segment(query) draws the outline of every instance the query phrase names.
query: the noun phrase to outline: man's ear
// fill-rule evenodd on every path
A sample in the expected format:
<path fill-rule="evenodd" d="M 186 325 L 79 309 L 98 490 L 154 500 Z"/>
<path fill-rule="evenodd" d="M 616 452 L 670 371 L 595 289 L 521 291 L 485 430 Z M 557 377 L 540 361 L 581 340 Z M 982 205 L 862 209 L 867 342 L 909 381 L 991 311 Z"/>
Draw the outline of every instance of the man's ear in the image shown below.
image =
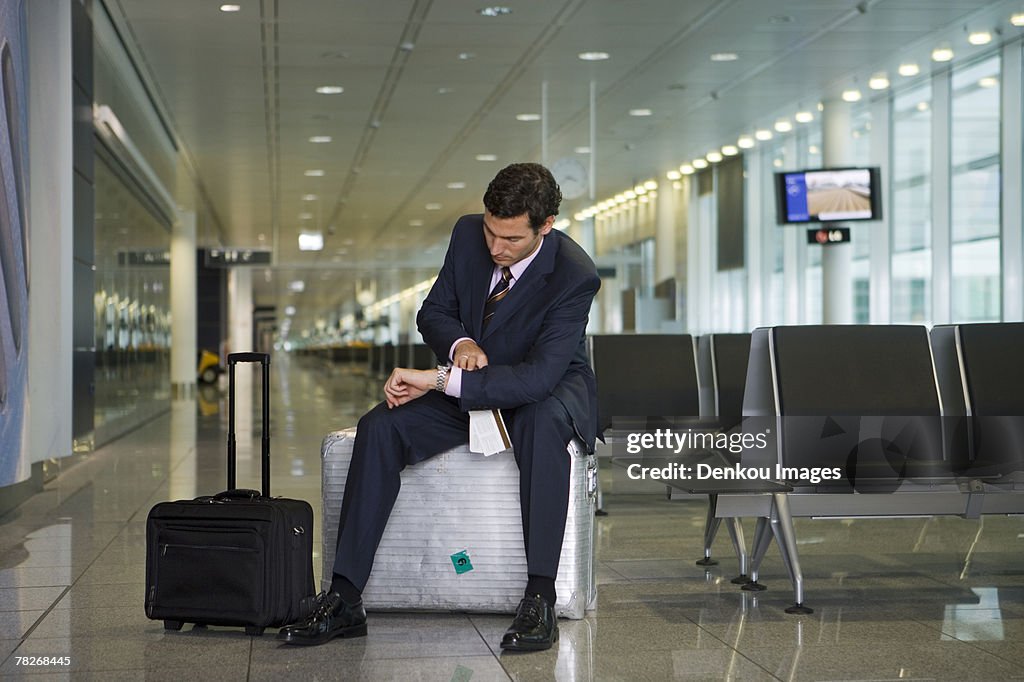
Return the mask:
<path fill-rule="evenodd" d="M 555 216 L 548 216 L 545 221 L 539 229 L 538 234 L 542 236 L 546 235 L 552 230 L 555 220 Z"/>

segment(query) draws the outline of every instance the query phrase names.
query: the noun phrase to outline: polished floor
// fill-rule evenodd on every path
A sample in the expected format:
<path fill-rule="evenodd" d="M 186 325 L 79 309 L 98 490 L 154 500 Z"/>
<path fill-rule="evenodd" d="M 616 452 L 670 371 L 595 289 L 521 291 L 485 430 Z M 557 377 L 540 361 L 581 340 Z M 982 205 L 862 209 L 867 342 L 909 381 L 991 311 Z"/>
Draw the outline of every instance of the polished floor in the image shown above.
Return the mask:
<path fill-rule="evenodd" d="M 145 518 L 153 503 L 214 492 L 224 487 L 224 397 L 216 392 L 175 404 L 170 412 L 98 451 L 0 521 L 0 678 L 227 680 L 649 680 L 1001 680 L 1024 679 L 1024 518 L 796 521 L 810 616 L 786 615 L 792 597 L 778 553 L 770 549 L 761 578 L 770 590 L 757 594 L 742 592 L 728 581 L 734 574 L 725 536 L 715 547 L 723 563 L 708 570 L 698 567 L 704 510 L 700 501 L 668 501 L 661 492 L 628 485 L 612 469 L 602 469 L 608 517 L 598 518 L 597 541 L 599 608 L 580 621 L 561 621 L 561 642 L 548 653 L 506 655 L 497 647 L 509 616 L 452 614 L 370 613 L 370 636 L 308 649 L 281 647 L 271 634 L 255 639 L 232 627 L 167 632 L 143 612 Z M 325 431 L 351 425 L 375 397 L 365 378 L 349 369 L 276 356 L 272 370 L 273 494 L 309 499 L 319 515 L 319 444 Z M 257 462 L 249 439 L 242 439 L 239 484 L 256 487 Z M 248 432 L 256 410 L 247 391 L 240 391 L 240 429 Z M 319 578 L 319 542 L 313 563 Z"/>

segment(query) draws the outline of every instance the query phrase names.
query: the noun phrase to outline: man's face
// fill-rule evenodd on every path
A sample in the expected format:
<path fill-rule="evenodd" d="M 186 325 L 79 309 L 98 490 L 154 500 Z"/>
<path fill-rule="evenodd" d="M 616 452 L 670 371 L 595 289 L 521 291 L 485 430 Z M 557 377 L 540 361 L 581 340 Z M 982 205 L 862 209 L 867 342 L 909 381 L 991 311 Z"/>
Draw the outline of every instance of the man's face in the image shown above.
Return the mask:
<path fill-rule="evenodd" d="M 510 266 L 531 255 L 540 243 L 542 237 L 551 231 L 554 221 L 554 216 L 549 216 L 536 234 L 530 225 L 528 214 L 507 218 L 496 217 L 486 210 L 484 216 L 484 235 L 492 259 L 498 266 Z"/>

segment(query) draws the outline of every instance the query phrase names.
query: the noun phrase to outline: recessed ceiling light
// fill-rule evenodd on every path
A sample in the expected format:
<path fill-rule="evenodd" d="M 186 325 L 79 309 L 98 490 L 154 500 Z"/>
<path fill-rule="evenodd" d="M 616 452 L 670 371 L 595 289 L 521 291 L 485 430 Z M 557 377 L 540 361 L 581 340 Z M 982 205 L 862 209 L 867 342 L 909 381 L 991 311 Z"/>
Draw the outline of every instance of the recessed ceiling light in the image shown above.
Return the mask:
<path fill-rule="evenodd" d="M 849 102 L 858 102 L 862 97 L 862 93 L 856 89 L 844 90 L 841 96 L 844 101 Z"/>
<path fill-rule="evenodd" d="M 998 86 L 998 79 L 995 77 L 983 77 L 978 81 L 978 85 L 983 88 L 992 88 Z"/>
<path fill-rule="evenodd" d="M 313 218 L 313 214 L 309 212 L 303 212 L 298 214 L 298 218 L 301 220 L 308 220 Z"/>
<path fill-rule="evenodd" d="M 906 63 L 902 63 L 898 68 L 899 75 L 906 77 L 910 77 L 918 75 L 920 71 L 919 65 L 915 63 L 910 62 Z"/>
<path fill-rule="evenodd" d="M 683 163 L 679 168 L 679 172 L 683 175 L 690 175 L 694 173 L 695 169 L 693 165 L 687 163 Z"/>
<path fill-rule="evenodd" d="M 766 141 L 772 139 L 773 135 L 771 131 L 767 129 L 760 129 L 755 132 L 755 139 L 762 141 Z"/>
<path fill-rule="evenodd" d="M 971 32 L 968 37 L 968 42 L 972 45 L 980 46 L 981 45 L 985 45 L 991 42 L 992 38 L 992 34 L 987 31 L 978 31 L 974 32 Z"/>
<path fill-rule="evenodd" d="M 467 186 L 465 182 L 458 181 L 456 182 L 451 182 L 447 184 L 447 189 L 463 189 Z"/>
<path fill-rule="evenodd" d="M 304 171 L 304 175 L 308 177 L 322 177 L 325 175 L 325 171 L 321 169 L 311 169 Z"/>
<path fill-rule="evenodd" d="M 884 90 L 890 86 L 890 81 L 885 73 L 879 73 L 874 75 L 869 79 L 868 84 L 869 88 L 873 90 Z"/>
<path fill-rule="evenodd" d="M 222 4 L 219 9 L 223 12 L 228 13 L 237 12 L 241 10 L 241 6 L 237 4 Z"/>
<path fill-rule="evenodd" d="M 320 144 L 324 143 L 328 143 L 332 141 L 332 136 L 321 135 L 317 136 L 311 136 L 308 142 Z"/>
<path fill-rule="evenodd" d="M 318 199 L 318 196 L 314 194 L 305 194 L 300 198 L 304 201 L 314 201 Z"/>
<path fill-rule="evenodd" d="M 658 189 L 658 184 L 656 180 L 650 179 L 643 183 L 644 188 L 648 191 L 652 191 Z"/>
<path fill-rule="evenodd" d="M 820 148 L 816 145 L 810 145 L 808 149 L 809 154 L 814 155 L 816 155 L 820 153 Z"/>
<path fill-rule="evenodd" d="M 710 56 L 710 60 L 716 62 L 723 62 L 734 61 L 738 59 L 738 54 L 731 52 L 722 52 L 718 53 L 714 53 Z"/>
<path fill-rule="evenodd" d="M 777 158 L 773 160 L 773 166 L 777 168 L 781 168 L 783 166 L 783 162 L 781 158 Z"/>
<path fill-rule="evenodd" d="M 708 161 L 702 158 L 698 158 L 693 160 L 691 164 L 693 168 L 698 169 L 703 169 L 707 168 L 709 164 Z"/>
<path fill-rule="evenodd" d="M 341 86 L 324 85 L 326 86 L 320 86 L 315 89 L 318 94 L 324 94 L 328 95 L 333 94 L 339 94 L 344 92 L 344 88 Z"/>
<path fill-rule="evenodd" d="M 303 292 L 305 288 L 305 284 L 303 280 L 294 280 L 289 283 L 289 288 L 292 292 L 299 293 Z"/>
<path fill-rule="evenodd" d="M 425 204 L 425 209 L 429 211 L 434 211 L 442 209 L 442 204 L 433 202 Z"/>
<path fill-rule="evenodd" d="M 634 109 L 629 109 L 629 116 L 640 117 L 646 117 L 652 115 L 652 110 L 647 108 L 638 108 Z"/>
<path fill-rule="evenodd" d="M 458 59 L 464 61 L 470 60 L 476 57 L 475 53 L 469 52 L 460 52 L 458 55 Z"/>
<path fill-rule="evenodd" d="M 409 226 L 414 227 L 420 227 L 424 225 L 424 221 L 420 219 L 413 219 L 409 221 Z"/>
<path fill-rule="evenodd" d="M 808 111 L 802 111 L 796 113 L 794 119 L 799 123 L 808 123 L 814 120 L 813 113 Z"/>
<path fill-rule="evenodd" d="M 497 160 L 497 156 L 493 154 L 477 154 L 474 158 L 478 161 L 489 162 Z"/>
<path fill-rule="evenodd" d="M 754 147 L 756 143 L 754 139 L 750 135 L 745 135 L 740 137 L 737 142 L 737 146 L 743 149 L 748 149 Z"/>
<path fill-rule="evenodd" d="M 673 181 L 678 180 L 682 177 L 680 171 L 674 169 L 666 172 L 666 178 Z"/>
<path fill-rule="evenodd" d="M 923 112 L 928 110 L 929 108 L 929 103 L 925 101 L 924 101 L 917 103 L 916 108 L 917 110 Z"/>
<path fill-rule="evenodd" d="M 300 232 L 298 239 L 299 249 L 303 251 L 319 251 L 323 249 L 323 235 L 319 232 Z"/>
<path fill-rule="evenodd" d="M 721 153 L 725 156 L 734 156 L 738 154 L 739 150 L 737 146 L 733 145 L 726 145 L 721 148 Z"/>
<path fill-rule="evenodd" d="M 258 240 L 262 242 L 263 241 L 266 239 L 265 234 L 261 233 L 258 236 Z"/>
<path fill-rule="evenodd" d="M 610 54 L 606 52 L 596 51 L 589 51 L 587 52 L 578 53 L 578 58 L 585 61 L 600 61 L 610 59 Z"/>
<path fill-rule="evenodd" d="M 1024 27 L 1024 12 L 1020 12 L 1012 15 L 1010 19 L 1011 24 L 1018 27 Z"/>
<path fill-rule="evenodd" d="M 947 47 L 940 47 L 932 51 L 931 56 L 932 60 L 938 62 L 948 62 L 952 60 L 954 56 L 954 53 L 952 49 Z"/>
<path fill-rule="evenodd" d="M 502 6 L 491 6 L 478 9 L 477 13 L 483 16 L 490 17 L 496 17 L 511 14 L 512 10 L 508 7 Z"/>
<path fill-rule="evenodd" d="M 291 316 L 295 315 L 296 309 L 294 306 L 287 306 L 285 309 L 285 313 L 287 316 Z"/>
<path fill-rule="evenodd" d="M 638 196 L 646 193 L 647 190 L 641 185 L 637 185 L 632 190 L 628 190 L 623 193 L 626 200 L 630 200 L 634 199 Z"/>
<path fill-rule="evenodd" d="M 574 152 L 578 154 L 590 154 L 590 147 L 586 146 L 579 146 L 574 148 Z"/>
<path fill-rule="evenodd" d="M 707 153 L 705 158 L 712 163 L 717 163 L 722 161 L 723 157 L 721 153 L 717 151 L 712 151 Z"/>
<path fill-rule="evenodd" d="M 445 95 L 453 93 L 455 89 L 448 87 L 441 87 L 436 90 L 436 94 L 441 95 Z"/>
<path fill-rule="evenodd" d="M 516 115 L 516 120 L 526 122 L 539 121 L 541 118 L 540 114 L 534 113 L 522 113 Z"/>
<path fill-rule="evenodd" d="M 774 128 L 777 132 L 784 133 L 791 131 L 793 127 L 792 123 L 787 119 L 780 119 L 774 123 Z"/>

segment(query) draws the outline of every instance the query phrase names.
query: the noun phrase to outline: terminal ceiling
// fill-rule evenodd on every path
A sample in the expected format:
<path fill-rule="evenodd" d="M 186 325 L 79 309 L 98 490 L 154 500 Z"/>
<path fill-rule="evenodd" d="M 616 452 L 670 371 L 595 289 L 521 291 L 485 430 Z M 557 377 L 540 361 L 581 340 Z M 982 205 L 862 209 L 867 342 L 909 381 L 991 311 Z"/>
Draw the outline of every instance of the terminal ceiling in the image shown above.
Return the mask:
<path fill-rule="evenodd" d="M 573 156 L 587 167 L 589 156 L 576 150 L 590 145 L 590 82 L 596 90 L 596 201 L 653 178 L 665 183 L 665 172 L 772 122 L 856 86 L 870 96 L 865 80 L 875 71 L 887 71 L 896 85 L 895 67 L 913 59 L 928 73 L 930 51 L 946 41 L 961 55 L 971 52 L 966 33 L 979 27 L 1011 37 L 1021 30 L 1006 21 L 1020 3 L 954 0 L 506 0 L 510 14 L 492 17 L 479 13 L 486 3 L 447 0 L 237 0 L 239 12 L 221 12 L 222 0 L 104 0 L 199 185 L 200 245 L 273 247 L 275 266 L 253 273 L 256 305 L 298 308 L 294 327 L 302 330 L 313 317 L 336 311 L 372 282 L 403 288 L 436 273 L 454 219 L 479 210 L 488 179 L 507 162 L 541 159 L 542 122 L 517 120 L 517 114 L 541 114 L 543 82 L 547 84 L 547 162 Z M 298 236 L 301 230 L 323 233 L 323 251 L 299 251 Z M 563 203 L 563 218 L 593 203 L 585 196 Z M 581 61 L 580 52 L 608 52 L 604 61 Z M 340 94 L 318 94 L 320 86 L 342 86 Z M 302 294 L 288 289 L 295 279 L 307 283 Z M 713 61 L 711 56 L 734 53 L 733 61 Z M 629 115 L 633 109 L 650 109 L 650 116 Z"/>

